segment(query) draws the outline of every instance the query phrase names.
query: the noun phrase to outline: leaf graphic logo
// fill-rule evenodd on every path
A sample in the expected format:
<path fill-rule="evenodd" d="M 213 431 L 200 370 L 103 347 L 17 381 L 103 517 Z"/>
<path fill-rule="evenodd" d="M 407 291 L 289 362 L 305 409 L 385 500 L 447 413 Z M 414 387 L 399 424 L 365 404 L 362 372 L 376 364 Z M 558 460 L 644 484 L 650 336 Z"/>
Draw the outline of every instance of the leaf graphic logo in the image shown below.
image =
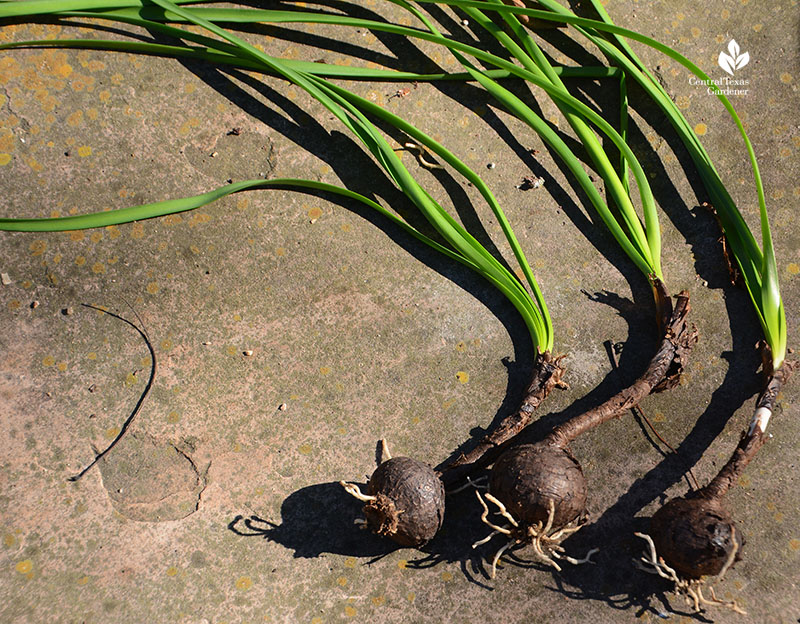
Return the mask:
<path fill-rule="evenodd" d="M 718 61 L 719 66 L 725 71 L 733 77 L 734 71 L 743 67 L 749 63 L 750 59 L 748 51 L 740 54 L 740 46 L 733 38 L 728 45 L 728 53 L 722 52 L 719 54 Z"/>

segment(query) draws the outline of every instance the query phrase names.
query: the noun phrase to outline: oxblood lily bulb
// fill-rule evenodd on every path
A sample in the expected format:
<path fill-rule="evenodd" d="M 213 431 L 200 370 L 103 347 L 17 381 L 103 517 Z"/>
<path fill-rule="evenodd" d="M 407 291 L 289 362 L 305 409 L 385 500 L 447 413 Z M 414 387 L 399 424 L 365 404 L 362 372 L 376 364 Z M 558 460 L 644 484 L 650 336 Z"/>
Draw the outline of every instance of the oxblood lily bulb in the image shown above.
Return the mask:
<path fill-rule="evenodd" d="M 359 522 L 375 533 L 389 538 L 404 547 L 420 547 L 435 536 L 443 524 L 445 501 L 445 490 L 441 479 L 429 465 L 408 457 L 390 457 L 384 441 L 382 455 L 388 458 L 379 465 L 370 478 L 367 487 L 367 494 L 363 494 L 355 484 L 340 482 L 347 492 L 364 502 L 363 512 L 366 519 Z"/>

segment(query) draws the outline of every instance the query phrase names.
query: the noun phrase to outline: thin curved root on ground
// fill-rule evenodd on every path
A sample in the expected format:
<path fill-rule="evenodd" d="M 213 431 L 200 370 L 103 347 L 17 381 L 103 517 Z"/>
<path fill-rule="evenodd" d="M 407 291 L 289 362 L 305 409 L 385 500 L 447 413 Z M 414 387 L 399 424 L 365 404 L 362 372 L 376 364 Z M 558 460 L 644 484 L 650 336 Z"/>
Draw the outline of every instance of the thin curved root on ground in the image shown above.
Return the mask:
<path fill-rule="evenodd" d="M 705 579 L 689 579 L 681 578 L 674 569 L 667 564 L 662 557 L 658 556 L 652 538 L 646 534 L 636 532 L 635 535 L 648 543 L 647 555 L 635 560 L 638 568 L 651 574 L 655 574 L 674 583 L 674 589 L 675 593 L 684 597 L 688 605 L 698 612 L 703 610 L 701 605 L 718 606 L 730 609 L 739 614 L 746 615 L 746 611 L 739 607 L 735 600 L 725 601 L 717 598 L 712 586 L 708 586 L 711 597 L 707 598 L 703 595 L 702 588 L 705 583 Z M 738 544 L 732 534 L 734 546 L 719 576 L 720 581 L 734 561 L 738 548 Z"/>
<path fill-rule="evenodd" d="M 594 547 L 583 558 L 577 559 L 564 554 L 564 550 L 560 543 L 566 537 L 580 529 L 581 525 L 568 525 L 552 532 L 552 526 L 555 513 L 555 506 L 553 500 L 549 501 L 549 512 L 547 522 L 543 524 L 539 522 L 534 526 L 520 528 L 519 524 L 506 508 L 504 504 L 491 494 L 485 493 L 486 499 L 498 506 L 498 513 L 510 523 L 504 526 L 498 526 L 488 519 L 490 511 L 480 492 L 476 491 L 477 497 L 483 508 L 481 521 L 492 529 L 491 533 L 486 537 L 474 543 L 471 547 L 475 548 L 486 543 L 497 535 L 505 535 L 509 539 L 496 553 L 492 560 L 490 577 L 495 579 L 497 566 L 500 558 L 505 551 L 518 544 L 530 544 L 537 559 L 561 572 L 561 568 L 555 559 L 565 561 L 574 565 L 579 565 L 585 563 L 592 563 L 591 556 L 600 550 Z"/>

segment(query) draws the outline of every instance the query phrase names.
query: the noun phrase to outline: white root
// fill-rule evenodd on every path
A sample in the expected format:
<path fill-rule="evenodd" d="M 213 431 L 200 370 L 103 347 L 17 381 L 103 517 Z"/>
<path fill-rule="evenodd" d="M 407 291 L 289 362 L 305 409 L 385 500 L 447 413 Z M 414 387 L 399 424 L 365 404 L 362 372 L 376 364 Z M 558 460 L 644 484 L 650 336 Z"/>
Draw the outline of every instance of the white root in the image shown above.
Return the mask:
<path fill-rule="evenodd" d="M 739 548 L 739 543 L 735 537 L 735 527 L 731 525 L 731 539 L 733 543 L 733 547 L 730 554 L 717 578 L 721 581 L 728 570 L 733 564 L 737 553 Z M 712 590 L 712 596 L 713 594 L 713 588 Z"/>
<path fill-rule="evenodd" d="M 479 546 L 489 542 L 494 536 L 501 534 L 506 534 L 498 530 L 494 530 L 486 537 L 473 543 L 472 546 L 473 549 Z"/>
<path fill-rule="evenodd" d="M 735 600 L 729 601 L 724 601 L 717 598 L 713 588 L 709 584 L 710 599 L 703 596 L 702 588 L 705 583 L 705 579 L 689 579 L 681 578 L 676 571 L 667 564 L 662 557 L 658 556 L 652 538 L 646 534 L 637 532 L 633 534 L 648 542 L 648 553 L 636 561 L 637 567 L 646 572 L 657 575 L 673 582 L 675 593 L 684 597 L 687 604 L 693 607 L 695 611 L 699 613 L 703 610 L 701 605 L 718 606 L 728 608 L 739 614 L 746 615 L 746 611 L 739 607 Z M 734 548 L 720 574 L 720 579 L 732 564 L 739 546 L 734 538 Z"/>
<path fill-rule="evenodd" d="M 499 509 L 500 514 L 508 520 L 515 527 L 519 526 L 517 522 L 513 517 L 507 510 L 503 503 L 491 494 L 486 492 L 486 499 L 495 504 Z"/>
<path fill-rule="evenodd" d="M 485 523 L 497 533 L 500 533 L 506 535 L 511 535 L 511 530 L 506 527 L 500 527 L 494 524 L 488 520 L 489 509 L 478 491 L 476 489 L 476 495 L 484 510 L 481 516 L 481 521 Z"/>
<path fill-rule="evenodd" d="M 344 481 L 340 481 L 339 483 L 345 490 L 349 494 L 355 498 L 363 502 L 368 502 L 375 501 L 378 497 L 371 495 L 369 495 L 362 493 L 358 485 L 352 483 L 348 483 Z"/>
<path fill-rule="evenodd" d="M 561 572 L 561 568 L 555 559 L 562 560 L 574 565 L 579 565 L 585 563 L 594 563 L 590 557 L 600 550 L 596 548 L 590 550 L 583 558 L 577 559 L 564 554 L 564 550 L 560 543 L 564 538 L 580 529 L 580 525 L 563 527 L 551 533 L 555 512 L 555 505 L 553 501 L 549 501 L 548 517 L 546 523 L 540 522 L 524 531 L 519 527 L 519 523 L 513 517 L 502 502 L 489 493 L 485 494 L 486 499 L 498 506 L 498 512 L 512 524 L 502 527 L 494 524 L 488 519 L 489 509 L 478 491 L 475 492 L 483 508 L 481 520 L 493 530 L 487 537 L 474 543 L 473 548 L 486 543 L 497 535 L 506 535 L 509 539 L 495 554 L 492 561 L 491 579 L 495 577 L 497 564 L 503 553 L 515 544 L 530 544 L 537 559 Z"/>
<path fill-rule="evenodd" d="M 467 482 L 463 485 L 457 488 L 451 490 L 447 490 L 446 494 L 450 495 L 458 493 L 462 491 L 471 487 L 475 488 L 476 490 L 481 489 L 485 490 L 488 489 L 488 486 L 483 484 L 489 480 L 487 476 L 478 477 L 480 478 L 474 480 L 467 476 L 466 479 Z"/>
<path fill-rule="evenodd" d="M 381 462 L 389 461 L 392 457 L 392 456 L 389 450 L 387 442 L 385 438 L 380 439 L 381 449 Z"/>
<path fill-rule="evenodd" d="M 555 558 L 563 560 L 573 565 L 579 565 L 587 563 L 591 563 L 594 564 L 595 562 L 591 560 L 591 557 L 598 552 L 599 552 L 599 548 L 596 547 L 589 550 L 585 556 L 579 559 L 568 556 L 555 551 L 552 553 Z"/>
<path fill-rule="evenodd" d="M 513 540 L 508 540 L 507 543 L 498 550 L 492 560 L 491 573 L 490 578 L 494 579 L 496 575 L 497 565 L 503 553 L 515 543 Z"/>

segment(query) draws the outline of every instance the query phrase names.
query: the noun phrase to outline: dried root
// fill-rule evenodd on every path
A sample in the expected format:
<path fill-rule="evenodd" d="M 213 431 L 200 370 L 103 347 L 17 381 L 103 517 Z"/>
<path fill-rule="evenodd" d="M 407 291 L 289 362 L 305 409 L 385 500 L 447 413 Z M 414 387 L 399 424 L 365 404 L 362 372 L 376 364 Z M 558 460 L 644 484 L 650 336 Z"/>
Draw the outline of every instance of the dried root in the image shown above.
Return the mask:
<path fill-rule="evenodd" d="M 487 537 L 474 543 L 473 548 L 486 543 L 497 535 L 506 535 L 508 540 L 493 557 L 490 577 L 495 579 L 497 564 L 500 558 L 505 551 L 518 544 L 530 544 L 537 559 L 561 572 L 561 568 L 555 559 L 561 560 L 576 565 L 587 563 L 593 563 L 590 557 L 600 549 L 592 548 L 585 557 L 578 559 L 565 555 L 564 550 L 560 543 L 568 536 L 581 528 L 581 524 L 570 523 L 566 526 L 553 530 L 553 520 L 555 516 L 555 504 L 549 500 L 549 514 L 546 523 L 541 522 L 531 526 L 521 526 L 508 511 L 503 503 L 489 493 L 485 494 L 485 498 L 497 506 L 499 514 L 510 523 L 504 526 L 498 526 L 489 520 L 489 508 L 480 493 L 476 491 L 476 495 L 484 510 L 480 519 L 493 530 Z"/>
<path fill-rule="evenodd" d="M 637 532 L 635 535 L 645 540 L 649 546 L 646 555 L 636 561 L 637 567 L 642 570 L 651 574 L 655 574 L 674 583 L 674 590 L 676 594 L 683 596 L 687 604 L 699 613 L 703 610 L 702 606 L 717 606 L 729 609 L 739 614 L 746 615 L 746 611 L 739 607 L 735 600 L 729 601 L 720 600 L 716 596 L 712 586 L 708 586 L 711 597 L 707 599 L 703 594 L 702 589 L 705 583 L 705 578 L 693 579 L 683 578 L 661 558 L 657 554 L 654 542 L 649 535 Z M 719 576 L 720 581 L 733 563 L 738 549 L 738 542 L 734 541 L 735 547 Z"/>

